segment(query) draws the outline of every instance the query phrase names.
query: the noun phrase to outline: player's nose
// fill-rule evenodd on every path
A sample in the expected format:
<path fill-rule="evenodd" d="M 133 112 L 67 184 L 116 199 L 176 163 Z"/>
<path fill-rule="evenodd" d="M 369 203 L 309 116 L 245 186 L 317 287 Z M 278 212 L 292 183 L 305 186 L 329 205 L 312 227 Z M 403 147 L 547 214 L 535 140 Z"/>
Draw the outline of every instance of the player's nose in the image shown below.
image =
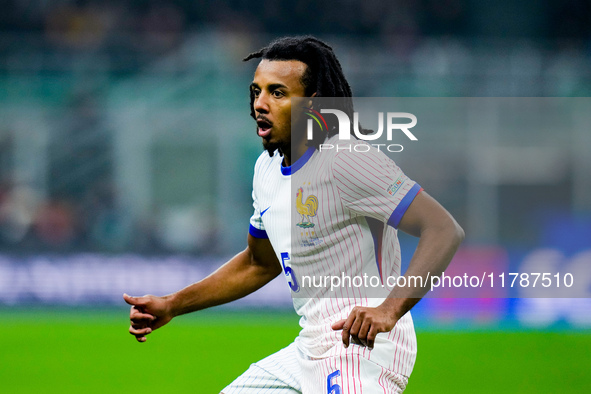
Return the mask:
<path fill-rule="evenodd" d="M 268 113 L 269 111 L 268 99 L 268 95 L 262 92 L 259 96 L 255 98 L 254 103 L 254 109 L 256 112 L 263 113 Z"/>

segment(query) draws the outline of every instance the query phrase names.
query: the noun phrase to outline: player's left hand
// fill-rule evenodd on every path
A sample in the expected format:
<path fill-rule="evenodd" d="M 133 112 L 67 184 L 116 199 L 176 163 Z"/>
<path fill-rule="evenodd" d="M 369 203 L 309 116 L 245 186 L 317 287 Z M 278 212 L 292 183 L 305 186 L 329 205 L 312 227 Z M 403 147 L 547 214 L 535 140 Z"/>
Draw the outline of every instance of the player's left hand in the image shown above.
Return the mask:
<path fill-rule="evenodd" d="M 331 326 L 333 330 L 342 330 L 342 340 L 346 348 L 350 345 L 350 340 L 354 343 L 373 349 L 375 339 L 378 333 L 383 332 L 387 332 L 393 329 L 398 319 L 394 315 L 390 310 L 388 310 L 381 305 L 377 307 L 361 307 L 357 306 L 353 308 L 347 319 L 340 320 Z"/>

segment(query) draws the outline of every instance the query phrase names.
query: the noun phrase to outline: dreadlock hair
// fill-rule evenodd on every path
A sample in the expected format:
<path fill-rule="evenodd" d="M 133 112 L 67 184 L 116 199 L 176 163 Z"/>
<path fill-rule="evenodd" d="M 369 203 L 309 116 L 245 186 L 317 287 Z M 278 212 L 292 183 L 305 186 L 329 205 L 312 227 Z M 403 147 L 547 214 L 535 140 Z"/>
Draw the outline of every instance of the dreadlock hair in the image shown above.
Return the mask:
<path fill-rule="evenodd" d="M 352 122 L 354 112 L 351 88 L 343 73 L 341 65 L 330 46 L 324 42 L 312 36 L 282 37 L 273 41 L 267 46 L 246 56 L 242 61 L 248 61 L 255 58 L 280 61 L 295 60 L 305 63 L 307 67 L 301 79 L 301 83 L 304 87 L 306 96 L 312 96 L 315 92 L 317 97 L 340 98 L 321 103 L 328 108 L 338 109 L 346 113 Z M 337 121 L 328 116 L 328 138 L 338 133 Z M 316 133 L 311 143 L 312 145 L 318 147 L 327 136 Z M 254 93 L 250 92 L 250 116 L 256 119 L 254 108 Z M 359 126 L 360 133 L 369 134 L 372 130 L 366 130 Z M 322 108 L 315 108 L 318 112 Z"/>

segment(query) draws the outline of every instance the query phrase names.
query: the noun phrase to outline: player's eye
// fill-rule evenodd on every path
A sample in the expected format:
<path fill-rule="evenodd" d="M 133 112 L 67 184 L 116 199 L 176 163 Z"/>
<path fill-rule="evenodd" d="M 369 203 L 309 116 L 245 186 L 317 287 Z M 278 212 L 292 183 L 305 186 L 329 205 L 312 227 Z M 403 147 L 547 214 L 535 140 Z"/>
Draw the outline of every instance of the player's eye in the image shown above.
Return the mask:
<path fill-rule="evenodd" d="M 251 91 L 254 96 L 254 97 L 258 97 L 260 94 L 260 89 L 252 89 Z"/>
<path fill-rule="evenodd" d="M 278 90 L 274 90 L 272 93 L 273 97 L 277 98 L 285 96 L 283 92 Z"/>

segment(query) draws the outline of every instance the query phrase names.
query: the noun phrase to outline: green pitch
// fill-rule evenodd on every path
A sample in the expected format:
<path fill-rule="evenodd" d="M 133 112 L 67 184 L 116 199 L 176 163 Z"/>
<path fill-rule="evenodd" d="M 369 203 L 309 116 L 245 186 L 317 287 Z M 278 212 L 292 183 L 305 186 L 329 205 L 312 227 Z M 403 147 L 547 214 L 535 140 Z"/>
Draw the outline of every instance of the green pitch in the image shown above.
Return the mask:
<path fill-rule="evenodd" d="M 298 332 L 297 318 L 293 313 L 279 312 L 261 314 L 241 311 L 209 311 L 179 318 L 166 327 L 150 335 L 146 344 L 137 343 L 127 332 L 127 310 L 89 312 L 78 310 L 26 310 L 0 309 L 0 391 L 7 393 L 86 393 L 173 392 L 216 393 L 253 362 L 289 344 Z M 591 384 L 589 374 L 591 347 L 591 334 L 580 332 L 443 331 L 435 332 L 418 329 L 419 356 L 406 393 L 535 393 L 544 392 L 587 393 Z"/>

